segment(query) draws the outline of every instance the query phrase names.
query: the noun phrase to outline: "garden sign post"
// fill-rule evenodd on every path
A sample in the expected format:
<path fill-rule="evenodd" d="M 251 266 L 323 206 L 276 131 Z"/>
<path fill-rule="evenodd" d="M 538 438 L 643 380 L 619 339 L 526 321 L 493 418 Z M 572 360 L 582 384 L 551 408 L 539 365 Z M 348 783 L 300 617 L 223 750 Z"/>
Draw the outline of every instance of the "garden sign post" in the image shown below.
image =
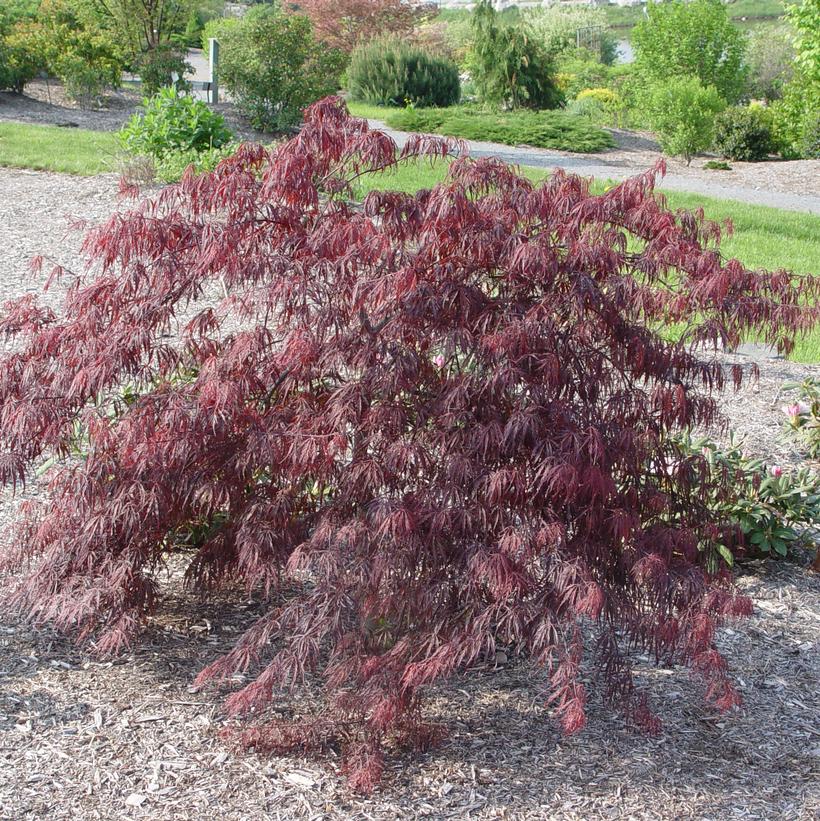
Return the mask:
<path fill-rule="evenodd" d="M 210 97 L 209 102 L 213 105 L 217 104 L 219 100 L 218 75 L 219 49 L 219 44 L 218 40 L 214 38 L 209 38 L 209 67 L 210 74 L 209 78 L 210 86 Z"/>

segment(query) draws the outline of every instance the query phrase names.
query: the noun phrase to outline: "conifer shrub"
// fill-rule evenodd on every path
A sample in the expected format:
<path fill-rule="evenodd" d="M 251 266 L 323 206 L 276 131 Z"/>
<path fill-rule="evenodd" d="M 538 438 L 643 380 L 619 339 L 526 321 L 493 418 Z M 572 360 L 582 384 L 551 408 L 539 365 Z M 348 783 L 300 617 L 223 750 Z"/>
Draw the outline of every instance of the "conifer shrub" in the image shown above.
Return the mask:
<path fill-rule="evenodd" d="M 207 175 L 191 175 L 91 231 L 83 242 L 92 272 L 73 281 L 57 313 L 30 294 L 5 304 L 0 329 L 14 341 L 0 362 L 0 481 L 17 488 L 40 461 L 52 457 L 47 498 L 26 504 L 5 568 L 33 563 L 6 593 L 7 603 L 111 654 L 138 640 L 145 618 L 162 603 L 159 567 L 170 551 L 184 551 L 189 586 L 204 595 L 260 596 L 264 611 L 228 652 L 200 672 L 198 685 L 247 676 L 226 702 L 229 712 L 255 716 L 243 740 L 262 750 L 320 750 L 338 743 L 352 787 L 370 791 L 381 777 L 386 745 L 430 745 L 441 733 L 421 719 L 424 690 L 506 647 L 544 672 L 544 700 L 568 734 L 584 726 L 589 662 L 605 694 L 638 727 L 655 732 L 660 723 L 631 674 L 631 652 L 637 647 L 656 659 L 688 665 L 704 679 L 706 701 L 724 710 L 740 701 L 713 637 L 723 620 L 749 612 L 717 550 L 725 535 L 711 504 L 732 494 L 732 480 L 675 439 L 681 429 L 720 422 L 717 392 L 744 377 L 739 365 L 726 372 L 701 346 L 737 343 L 747 331 L 788 350 L 795 334 L 816 322 L 817 280 L 747 269 L 717 253 L 720 230 L 697 213 L 672 213 L 653 189 L 659 168 L 594 197 L 587 180 L 558 171 L 537 187 L 496 159 L 455 158 L 443 183 L 418 193 L 372 192 L 358 205 L 351 188 L 361 176 L 452 151 L 451 143 L 417 135 L 402 149 L 330 98 L 309 107 L 301 133 L 273 150 L 247 144 Z M 300 685 L 308 675 L 322 682 L 325 701 L 295 723 L 269 718 L 263 710 L 280 691 Z M 671 343 L 656 329 L 686 318 L 688 331 Z"/>
<path fill-rule="evenodd" d="M 593 154 L 614 146 L 614 139 L 610 133 L 592 122 L 587 117 L 568 111 L 538 111 L 522 110 L 495 112 L 478 107 L 460 106 L 446 109 L 433 108 L 427 109 L 409 108 L 389 113 L 386 119 L 388 126 L 402 130 L 432 133 L 475 140 L 487 140 L 509 145 L 524 145 Z"/>
<path fill-rule="evenodd" d="M 348 88 L 353 99 L 379 105 L 403 106 L 409 103 L 420 106 L 449 106 L 459 102 L 460 84 L 458 68 L 452 61 L 432 55 L 420 47 L 395 38 L 380 38 L 360 45 L 353 51 L 347 70 Z"/>

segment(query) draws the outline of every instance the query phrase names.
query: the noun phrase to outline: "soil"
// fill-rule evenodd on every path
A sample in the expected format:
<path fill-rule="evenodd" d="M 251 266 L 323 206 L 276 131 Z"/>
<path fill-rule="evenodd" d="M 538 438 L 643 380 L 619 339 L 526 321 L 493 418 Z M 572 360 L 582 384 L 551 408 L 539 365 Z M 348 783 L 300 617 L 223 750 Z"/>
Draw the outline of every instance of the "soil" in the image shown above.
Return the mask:
<path fill-rule="evenodd" d="M 450 735 L 438 749 L 413 758 L 391 757 L 382 788 L 368 799 L 350 794 L 332 753 L 325 761 L 238 753 L 220 734 L 229 723 L 221 711 L 223 693 L 191 689 L 196 672 L 228 647 L 255 612 L 255 601 L 197 601 L 180 586 L 181 560 L 170 563 L 162 606 L 139 647 L 115 661 L 100 661 L 48 631 L 0 617 L 0 819 L 181 819 L 576 819 L 813 819 L 820 816 L 820 579 L 808 570 L 809 554 L 787 562 L 761 562 L 741 568 L 738 584 L 754 601 L 753 617 L 722 631 L 718 640 L 744 698 L 744 707 L 719 717 L 705 708 L 700 687 L 685 669 L 657 668 L 638 656 L 640 682 L 665 720 L 665 731 L 655 738 L 634 734 L 596 698 L 591 699 L 588 727 L 574 737 L 561 738 L 543 702 L 543 674 L 502 655 L 429 694 L 428 717 L 444 724 Z M 76 178 L 0 168 L 0 246 L 4 247 L 0 287 L 4 299 L 41 287 L 28 268 L 29 257 L 40 252 L 74 270 L 82 270 L 78 233 L 67 232 L 69 215 L 100 221 L 116 207 L 116 176 Z M 784 380 L 820 375 L 820 367 L 796 365 L 751 348 L 736 359 L 760 362 L 761 380 L 738 394 L 727 394 L 724 407 L 730 426 L 747 435 L 749 450 L 777 463 L 798 466 L 802 458 L 783 433 L 778 393 Z M 308 690 L 280 707 L 296 717 L 308 713 L 317 694 Z M 0 546 L 7 538 L 16 500 L 0 497 Z M 53 305 L 60 301 L 59 286 L 46 296 Z"/>

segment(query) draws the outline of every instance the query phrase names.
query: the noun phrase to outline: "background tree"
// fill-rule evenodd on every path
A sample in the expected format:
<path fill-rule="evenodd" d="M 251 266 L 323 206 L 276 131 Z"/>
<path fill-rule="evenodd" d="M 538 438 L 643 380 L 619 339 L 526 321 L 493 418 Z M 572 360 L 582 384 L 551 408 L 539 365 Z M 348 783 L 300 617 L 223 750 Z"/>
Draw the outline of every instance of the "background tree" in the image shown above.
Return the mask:
<path fill-rule="evenodd" d="M 49 621 L 106 654 L 125 648 L 160 601 L 161 565 L 171 550 L 188 561 L 186 581 L 204 596 L 259 597 L 260 616 L 198 680 L 228 680 L 241 670 L 247 682 L 227 702 L 232 713 L 260 712 L 276 694 L 314 675 L 325 685 L 314 715 L 253 726 L 244 739 L 261 750 L 341 748 L 343 768 L 355 789 L 371 790 L 382 774 L 385 744 L 425 747 L 442 734 L 422 721 L 420 699 L 426 689 L 506 647 L 544 671 L 544 695 L 567 733 L 584 726 L 588 670 L 597 669 L 604 696 L 640 728 L 655 732 L 660 724 L 630 673 L 636 648 L 662 662 L 687 664 L 705 680 L 707 702 L 725 710 L 740 700 L 713 638 L 722 621 L 751 610 L 732 585 L 720 548 L 733 533 L 714 506 L 736 492 L 731 469 L 712 471 L 702 450 L 682 447 L 677 432 L 720 422 L 717 396 L 729 376 L 707 347 L 736 345 L 747 333 L 788 351 L 795 333 L 816 323 L 820 280 L 746 268 L 718 253 L 720 229 L 695 213 L 673 212 L 653 192 L 656 173 L 645 174 L 594 197 L 586 180 L 557 171 L 536 188 L 500 160 L 456 158 L 442 184 L 416 194 L 373 192 L 360 205 L 351 201 L 357 179 L 449 151 L 444 141 L 417 135 L 402 150 L 331 98 L 310 107 L 300 134 L 272 151 L 248 144 L 209 175 L 191 176 L 93 230 L 83 242 L 92 273 L 73 279 L 58 313 L 29 295 L 5 304 L 0 329 L 14 340 L 0 360 L 0 482 L 19 487 L 32 466 L 53 455 L 48 497 L 24 505 L 15 548 L 3 556 L 3 568 L 28 567 L 7 598 L 38 622 Z M 657 330 L 678 321 L 685 330 L 672 342 Z"/>
<path fill-rule="evenodd" d="M 636 53 L 637 68 L 650 82 L 671 80 L 683 76 L 697 76 L 703 85 L 715 87 L 728 103 L 737 100 L 745 89 L 746 69 L 744 62 L 745 35 L 731 23 L 725 4 L 719 0 L 673 0 L 665 3 L 649 2 L 646 7 L 647 18 L 640 21 L 633 30 L 631 41 Z"/>
<path fill-rule="evenodd" d="M 299 122 L 304 107 L 320 98 L 338 90 L 344 59 L 342 53 L 316 41 L 313 35 L 310 19 L 303 15 L 285 13 L 275 8 L 260 6 L 253 9 L 240 20 L 217 28 L 222 46 L 220 67 L 221 81 L 233 97 L 238 108 L 258 130 L 276 131 L 291 127 Z"/>
<path fill-rule="evenodd" d="M 563 102 L 563 96 L 556 86 L 553 77 L 553 64 L 550 56 L 536 39 L 525 28 L 503 24 L 489 2 L 482 0 L 474 8 L 471 19 L 473 38 L 468 63 L 479 98 L 485 102 L 506 107 L 555 108 Z"/>
<path fill-rule="evenodd" d="M 184 31 L 186 24 L 197 4 L 197 0 L 80 0 L 85 3 L 115 30 L 123 46 L 138 54 L 154 50 L 160 46 L 171 42 L 174 35 Z"/>
<path fill-rule="evenodd" d="M 437 14 L 437 6 L 432 3 L 409 0 L 300 0 L 297 7 L 299 14 L 305 14 L 310 18 L 317 39 L 331 47 L 348 54 L 361 42 L 385 34 L 409 35 L 420 22 Z"/>

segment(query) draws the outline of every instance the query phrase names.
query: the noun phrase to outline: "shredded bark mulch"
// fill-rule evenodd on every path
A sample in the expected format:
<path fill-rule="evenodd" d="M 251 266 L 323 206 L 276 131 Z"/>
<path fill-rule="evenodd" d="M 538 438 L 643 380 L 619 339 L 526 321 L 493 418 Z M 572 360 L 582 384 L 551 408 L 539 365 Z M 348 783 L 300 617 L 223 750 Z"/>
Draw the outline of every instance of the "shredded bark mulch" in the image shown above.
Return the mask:
<path fill-rule="evenodd" d="M 574 737 L 562 738 L 543 703 L 543 674 L 503 654 L 449 684 L 432 690 L 426 712 L 450 731 L 442 746 L 421 756 L 391 758 L 381 789 L 368 799 L 350 794 L 333 753 L 323 761 L 286 757 L 266 759 L 235 751 L 219 734 L 226 725 L 220 692 L 191 690 L 196 672 L 229 646 L 256 611 L 257 602 L 198 602 L 180 586 L 181 561 L 172 563 L 162 607 L 138 649 L 114 661 L 99 661 L 47 630 L 37 630 L 7 618 L 0 622 L 0 819 L 181 819 L 547 819 L 812 819 L 820 816 L 820 578 L 809 571 L 810 554 L 788 562 L 762 562 L 740 568 L 739 585 L 754 601 L 754 616 L 721 632 L 719 642 L 744 697 L 744 707 L 719 717 L 704 706 L 700 686 L 687 670 L 659 668 L 639 658 L 639 680 L 664 720 L 664 732 L 655 738 L 637 735 L 593 697 L 587 727 Z M 39 287 L 28 271 L 28 259 L 39 251 L 77 270 L 79 235 L 66 235 L 66 213 L 99 220 L 115 208 L 115 177 L 83 179 L 0 169 L 0 244 L 5 249 L 0 271 L 0 290 L 5 299 Z M 730 426 L 746 434 L 748 449 L 773 462 L 797 466 L 802 457 L 783 433 L 778 394 L 783 381 L 820 373 L 820 367 L 799 366 L 751 349 L 739 361 L 760 360 L 761 381 L 725 399 Z M 318 695 L 308 690 L 280 707 L 294 718 L 312 711 Z M 6 539 L 15 502 L 0 497 L 0 545 Z"/>

